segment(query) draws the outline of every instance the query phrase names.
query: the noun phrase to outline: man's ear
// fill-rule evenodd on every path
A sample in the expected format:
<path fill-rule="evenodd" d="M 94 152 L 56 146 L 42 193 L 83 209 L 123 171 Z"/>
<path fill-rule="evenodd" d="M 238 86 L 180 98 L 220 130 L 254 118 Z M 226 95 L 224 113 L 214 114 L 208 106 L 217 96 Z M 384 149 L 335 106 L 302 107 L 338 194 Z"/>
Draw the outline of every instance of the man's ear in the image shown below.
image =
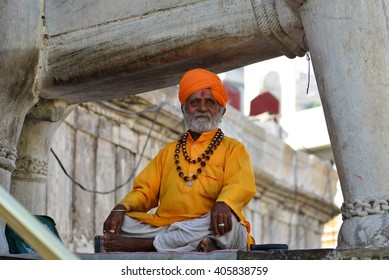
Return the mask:
<path fill-rule="evenodd" d="M 184 105 L 182 103 L 181 108 L 181 112 L 184 113 Z"/>
<path fill-rule="evenodd" d="M 224 111 L 223 110 L 223 115 L 224 115 L 226 111 L 226 107 L 223 107 Z"/>

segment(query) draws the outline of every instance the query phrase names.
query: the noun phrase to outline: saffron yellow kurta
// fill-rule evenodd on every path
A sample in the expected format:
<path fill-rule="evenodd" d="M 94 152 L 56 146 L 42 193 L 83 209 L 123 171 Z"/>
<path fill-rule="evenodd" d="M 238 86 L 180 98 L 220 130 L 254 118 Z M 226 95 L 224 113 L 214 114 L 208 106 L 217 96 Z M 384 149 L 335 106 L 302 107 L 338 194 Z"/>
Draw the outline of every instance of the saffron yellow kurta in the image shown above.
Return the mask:
<path fill-rule="evenodd" d="M 225 202 L 239 218 L 241 223 L 245 225 L 250 233 L 250 226 L 244 217 L 243 209 L 253 197 L 256 191 L 254 176 L 249 156 L 243 144 L 232 138 L 224 136 L 223 140 L 213 153 L 197 179 L 193 181 L 193 186 L 189 187 L 182 177 L 179 177 L 174 158 L 177 141 L 167 144 L 157 155 L 142 171 L 135 179 L 133 189 L 119 203 L 126 207 L 128 216 L 138 219 L 146 223 L 156 226 L 165 226 L 175 222 L 199 217 L 208 213 L 216 202 Z M 196 142 L 189 134 L 186 145 L 187 152 L 191 158 L 198 158 L 206 150 L 217 130 L 209 132 L 204 132 Z M 186 162 L 180 150 L 180 165 L 184 174 L 195 174 L 200 165 Z M 155 214 L 147 213 L 150 209 L 158 206 Z"/>

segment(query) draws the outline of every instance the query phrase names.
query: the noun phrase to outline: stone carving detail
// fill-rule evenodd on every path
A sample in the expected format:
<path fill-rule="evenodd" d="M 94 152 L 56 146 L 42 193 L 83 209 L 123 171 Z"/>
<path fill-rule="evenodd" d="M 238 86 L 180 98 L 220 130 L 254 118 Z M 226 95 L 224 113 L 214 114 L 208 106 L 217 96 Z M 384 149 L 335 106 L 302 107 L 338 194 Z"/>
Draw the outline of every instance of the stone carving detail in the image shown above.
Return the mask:
<path fill-rule="evenodd" d="M 263 0 L 261 1 L 252 1 L 253 10 L 257 20 L 258 26 L 261 32 L 269 41 L 274 47 L 280 51 L 286 56 L 290 58 L 293 58 L 297 56 L 303 56 L 307 51 L 303 48 L 296 42 L 286 33 L 284 31 L 280 23 L 275 2 L 272 0 Z M 303 33 L 302 28 L 301 31 Z"/>
<path fill-rule="evenodd" d="M 47 162 L 32 158 L 28 157 L 23 157 L 25 158 L 18 159 L 16 162 L 16 169 L 13 174 L 13 176 L 18 178 L 20 179 L 45 181 L 47 177 L 48 171 L 48 164 Z"/>
<path fill-rule="evenodd" d="M 366 198 L 364 201 L 357 199 L 353 201 L 344 201 L 341 207 L 342 217 L 344 221 L 353 217 L 364 217 L 369 215 L 389 213 L 389 195 L 383 198 L 373 197 Z"/>
<path fill-rule="evenodd" d="M 13 172 L 14 171 L 16 166 L 15 163 L 17 158 L 17 154 L 16 149 L 12 148 L 9 148 L 0 146 L 0 168 L 3 168 L 11 172 Z"/>

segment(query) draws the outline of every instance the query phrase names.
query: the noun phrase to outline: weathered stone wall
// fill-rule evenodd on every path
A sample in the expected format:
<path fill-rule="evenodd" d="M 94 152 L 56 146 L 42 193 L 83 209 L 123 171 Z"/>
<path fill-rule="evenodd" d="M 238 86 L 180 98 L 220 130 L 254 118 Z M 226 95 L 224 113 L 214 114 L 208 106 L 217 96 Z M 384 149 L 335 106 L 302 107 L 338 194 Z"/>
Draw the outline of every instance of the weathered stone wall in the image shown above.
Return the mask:
<path fill-rule="evenodd" d="M 179 106 L 176 100 L 177 89 L 173 87 L 117 101 L 101 103 L 89 103 L 78 106 L 67 118 L 57 131 L 52 146 L 68 173 L 87 190 L 82 189 L 66 177 L 53 155 L 50 157 L 47 188 L 47 214 L 54 218 L 63 241 L 74 252 L 93 252 L 93 236 L 101 234 L 104 220 L 115 203 L 131 188 L 132 180 L 130 176 L 135 170 L 136 175 L 167 141 L 176 140 L 185 130 Z M 323 224 L 337 213 L 337 208 L 332 204 L 337 176 L 331 165 L 307 154 L 294 151 L 278 139 L 269 134 L 229 106 L 221 127 L 226 134 L 244 142 L 250 154 L 256 177 L 257 195 L 252 201 L 246 211 L 247 216 L 252 223 L 252 233 L 258 243 L 288 243 L 291 248 L 320 248 Z M 129 180 L 129 182 L 114 192 L 115 187 Z"/>

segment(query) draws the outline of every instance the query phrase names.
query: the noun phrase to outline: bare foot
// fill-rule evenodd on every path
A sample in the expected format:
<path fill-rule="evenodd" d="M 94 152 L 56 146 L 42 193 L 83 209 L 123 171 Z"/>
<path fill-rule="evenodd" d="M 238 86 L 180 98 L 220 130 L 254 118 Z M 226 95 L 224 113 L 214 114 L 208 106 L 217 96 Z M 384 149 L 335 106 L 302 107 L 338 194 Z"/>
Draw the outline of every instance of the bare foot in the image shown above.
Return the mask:
<path fill-rule="evenodd" d="M 198 246 L 198 252 L 211 252 L 211 251 L 219 249 L 216 245 L 216 241 L 208 237 L 204 237 L 200 242 Z"/>
<path fill-rule="evenodd" d="M 106 252 L 125 252 L 148 251 L 156 251 L 153 244 L 153 239 L 149 238 L 133 238 L 127 237 L 117 234 L 109 233 L 105 233 L 104 238 L 103 244 Z"/>

